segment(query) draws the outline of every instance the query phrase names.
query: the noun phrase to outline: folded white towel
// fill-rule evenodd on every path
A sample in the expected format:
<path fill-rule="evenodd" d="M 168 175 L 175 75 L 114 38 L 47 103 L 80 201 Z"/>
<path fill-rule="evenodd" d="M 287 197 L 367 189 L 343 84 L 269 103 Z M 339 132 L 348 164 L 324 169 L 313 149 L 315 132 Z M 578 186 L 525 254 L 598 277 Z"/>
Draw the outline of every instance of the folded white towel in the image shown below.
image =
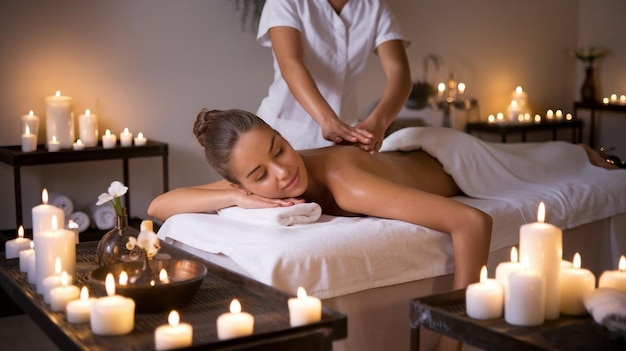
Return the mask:
<path fill-rule="evenodd" d="M 50 192 L 49 195 L 48 204 L 55 206 L 62 209 L 66 218 L 70 216 L 74 209 L 73 203 L 71 199 L 65 195 L 58 193 L 54 192 Z"/>
<path fill-rule="evenodd" d="M 77 223 L 79 232 L 81 233 L 87 230 L 91 223 L 89 216 L 84 212 L 78 211 L 72 213 L 68 216 L 68 220 L 72 220 Z"/>
<path fill-rule="evenodd" d="M 592 316 L 597 323 L 601 324 L 614 331 L 626 333 L 626 293 L 614 288 L 598 288 L 585 294 L 583 301 L 587 310 Z"/>
<path fill-rule="evenodd" d="M 91 204 L 88 210 L 91 222 L 97 229 L 102 230 L 110 229 L 115 226 L 116 216 L 114 208 L 107 204 L 99 205 Z"/>
<path fill-rule="evenodd" d="M 318 220 L 322 212 L 321 208 L 318 203 L 311 202 L 309 203 L 301 203 L 286 207 L 263 208 L 255 209 L 247 209 L 236 206 L 225 208 L 218 211 L 219 215 L 254 224 L 272 225 L 289 226 L 297 224 L 303 224 L 315 222 Z"/>

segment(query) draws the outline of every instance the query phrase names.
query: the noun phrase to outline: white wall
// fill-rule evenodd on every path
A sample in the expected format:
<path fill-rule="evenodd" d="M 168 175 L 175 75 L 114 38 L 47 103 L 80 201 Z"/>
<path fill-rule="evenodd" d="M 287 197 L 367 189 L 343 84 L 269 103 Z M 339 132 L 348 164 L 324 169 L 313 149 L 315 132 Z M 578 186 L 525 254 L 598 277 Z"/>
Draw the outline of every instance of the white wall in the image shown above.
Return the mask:
<path fill-rule="evenodd" d="M 76 115 L 88 107 L 100 116 L 100 128 L 118 132 L 127 127 L 136 132 L 140 130 L 150 138 L 169 143 L 171 188 L 214 181 L 215 175 L 205 164 L 202 153 L 191 132 L 196 113 L 202 108 L 241 108 L 255 111 L 271 79 L 271 52 L 256 43 L 253 30 L 242 31 L 239 13 L 234 0 L 133 0 L 57 0 L 0 1 L 0 116 L 0 145 L 19 144 L 20 116 L 32 109 L 43 118 L 44 97 L 59 90 L 73 98 Z M 605 26 L 606 31 L 617 30 L 603 18 L 617 19 L 625 6 L 618 0 L 590 1 L 568 0 L 474 0 L 389 0 L 403 27 L 414 41 L 408 50 L 414 79 L 422 79 L 422 59 L 430 53 L 443 57 L 444 65 L 433 80 L 442 80 L 451 72 L 468 85 L 467 94 L 480 100 L 482 115 L 503 111 L 515 86 L 522 85 L 528 92 L 531 105 L 537 112 L 552 108 L 570 109 L 578 93 L 580 67 L 569 55 L 569 51 L 585 40 L 614 50 L 611 60 L 624 60 L 624 38 L 618 35 L 609 40 L 597 28 Z M 30 228 L 30 208 L 39 203 L 42 187 L 68 194 L 80 210 L 95 201 L 112 180 L 121 179 L 121 160 L 23 168 L 25 223 Z M 161 191 L 160 163 L 158 159 L 131 160 L 132 213 L 143 217 L 151 199 Z M 14 217 L 12 171 L 8 166 L 0 166 L 0 228 L 15 228 Z M 379 97 L 384 76 L 373 56 L 360 92 L 362 114 Z M 622 66 L 622 86 L 608 87 L 615 75 L 602 71 L 603 87 L 625 91 Z M 612 62 L 607 58 L 603 70 Z"/>

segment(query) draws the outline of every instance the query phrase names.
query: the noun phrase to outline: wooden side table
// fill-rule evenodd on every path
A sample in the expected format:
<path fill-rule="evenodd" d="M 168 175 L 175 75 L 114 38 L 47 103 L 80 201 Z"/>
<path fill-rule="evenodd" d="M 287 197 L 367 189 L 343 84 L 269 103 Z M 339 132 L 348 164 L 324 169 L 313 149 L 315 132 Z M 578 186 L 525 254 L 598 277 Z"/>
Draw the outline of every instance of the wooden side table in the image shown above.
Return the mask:
<path fill-rule="evenodd" d="M 492 134 L 500 134 L 501 142 L 505 143 L 509 134 L 521 134 L 522 143 L 526 141 L 527 133 L 538 131 L 552 131 L 552 140 L 556 140 L 558 130 L 567 129 L 572 129 L 572 143 L 578 143 L 582 142 L 582 134 L 583 124 L 582 120 L 574 119 L 569 121 L 563 120 L 546 121 L 539 123 L 530 122 L 528 123 L 488 123 L 484 122 L 474 123 L 468 123 L 466 126 L 466 132 L 470 134 L 477 132 Z"/>
<path fill-rule="evenodd" d="M 76 151 L 69 149 L 63 149 L 57 152 L 48 152 L 43 145 L 38 145 L 37 151 L 29 152 L 21 152 L 21 146 L 0 146 L 0 162 L 13 167 L 16 219 L 16 228 L 23 224 L 23 216 L 21 186 L 21 168 L 27 166 L 45 165 L 67 163 L 120 159 L 122 160 L 123 180 L 125 185 L 129 185 L 129 165 L 128 160 L 132 158 L 151 157 L 162 157 L 163 192 L 169 191 L 168 164 L 168 144 L 151 140 L 144 146 L 137 146 L 121 147 L 118 142 L 116 148 L 104 149 L 100 142 L 98 146 Z M 125 206 L 130 210 L 130 195 L 128 191 L 125 196 Z"/>
<path fill-rule="evenodd" d="M 626 339 L 616 336 L 600 325 L 594 322 L 590 316 L 580 317 L 563 316 L 555 320 L 549 320 L 540 326 L 526 327 L 511 325 L 505 322 L 503 318 L 488 320 L 478 320 L 467 317 L 465 306 L 465 290 L 458 290 L 447 293 L 414 299 L 410 303 L 411 350 L 419 350 L 420 328 L 423 327 L 486 350 L 528 351 L 533 350 L 600 350 L 611 351 L 626 350 Z"/>
<path fill-rule="evenodd" d="M 590 121 L 589 146 L 593 148 L 595 145 L 595 139 L 596 111 L 608 111 L 613 112 L 626 113 L 626 105 L 620 104 L 605 104 L 598 102 L 574 102 L 574 115 L 578 117 L 578 110 L 585 109 L 590 110 Z"/>
<path fill-rule="evenodd" d="M 193 345 L 185 350 L 246 350 L 289 351 L 293 350 L 332 351 L 332 342 L 347 338 L 347 316 L 330 309 L 323 308 L 321 321 L 298 327 L 290 327 L 287 301 L 291 296 L 274 288 L 201 259 L 162 241 L 160 253 L 167 254 L 175 259 L 189 259 L 205 264 L 208 272 L 200 287 L 189 304 L 179 309 L 181 320 L 193 326 Z M 100 336 L 92 334 L 89 323 L 73 324 L 67 322 L 65 313 L 51 311 L 27 280 L 26 274 L 19 271 L 18 259 L 0 259 L 0 286 L 61 350 L 154 350 L 154 331 L 160 325 L 166 324 L 169 311 L 154 313 L 135 313 L 135 327 L 129 334 L 121 336 Z M 216 322 L 218 316 L 227 311 L 231 300 L 236 297 L 241 301 L 244 311 L 251 313 L 255 318 L 254 333 L 250 336 L 227 340 L 218 340 Z M 77 245 L 77 265 L 75 285 L 86 286 L 89 273 L 95 268 L 95 253 L 97 242 L 90 242 Z"/>

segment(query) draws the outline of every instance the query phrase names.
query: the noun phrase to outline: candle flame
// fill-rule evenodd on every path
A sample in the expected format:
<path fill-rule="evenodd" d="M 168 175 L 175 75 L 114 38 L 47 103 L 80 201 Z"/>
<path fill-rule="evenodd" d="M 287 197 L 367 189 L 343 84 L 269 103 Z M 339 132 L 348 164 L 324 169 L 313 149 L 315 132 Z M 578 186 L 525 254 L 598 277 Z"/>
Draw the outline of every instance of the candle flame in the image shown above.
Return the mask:
<path fill-rule="evenodd" d="M 86 109 L 85 111 L 85 115 L 88 116 L 92 113 L 91 112 L 90 109 Z"/>
<path fill-rule="evenodd" d="M 517 86 L 515 90 L 516 94 L 522 94 L 523 90 L 521 86 Z"/>
<path fill-rule="evenodd" d="M 155 280 L 151 280 L 149 284 L 154 287 L 156 284 Z"/>
<path fill-rule="evenodd" d="M 124 128 L 123 132 L 124 134 L 128 134 L 129 132 L 129 128 Z"/>
<path fill-rule="evenodd" d="M 180 323 L 180 318 L 179 313 L 175 310 L 173 310 L 169 313 L 168 318 L 168 322 L 170 326 L 175 327 Z"/>
<path fill-rule="evenodd" d="M 541 223 L 544 223 L 545 219 L 545 204 L 542 202 L 540 202 L 538 209 L 537 221 Z"/>
<path fill-rule="evenodd" d="M 442 82 L 438 84 L 438 90 L 441 94 L 442 93 L 445 91 L 445 87 L 446 87 L 445 83 Z"/>
<path fill-rule="evenodd" d="M 618 266 L 618 270 L 622 272 L 626 271 L 626 257 L 623 255 L 622 255 L 619 260 Z"/>
<path fill-rule="evenodd" d="M 109 129 L 106 129 L 105 134 L 105 135 L 109 136 L 107 135 L 111 135 L 111 133 Z"/>
<path fill-rule="evenodd" d="M 161 283 L 165 283 L 169 282 L 168 274 L 166 270 L 164 268 L 160 270 L 159 275 L 159 280 Z"/>
<path fill-rule="evenodd" d="M 60 95 L 61 97 L 61 93 L 60 90 L 57 90 L 55 94 L 55 96 L 59 97 Z"/>
<path fill-rule="evenodd" d="M 234 299 L 231 301 L 230 308 L 230 312 L 233 313 L 240 313 L 241 311 L 241 305 L 238 299 Z"/>
<path fill-rule="evenodd" d="M 139 132 L 137 136 L 140 140 L 141 139 L 144 137 L 142 132 Z"/>
<path fill-rule="evenodd" d="M 18 227 L 18 236 L 19 238 L 23 238 L 24 236 L 24 230 L 23 225 L 20 225 L 19 229 Z"/>
<path fill-rule="evenodd" d="M 58 220 L 56 215 L 53 215 L 51 221 L 51 228 L 54 233 L 58 228 Z"/>
<path fill-rule="evenodd" d="M 488 273 L 487 268 L 485 265 L 483 265 L 480 272 L 480 281 L 481 283 L 486 281 L 488 277 Z"/>
<path fill-rule="evenodd" d="M 30 134 L 30 129 L 28 125 L 26 125 L 25 128 L 25 133 L 26 135 L 30 135 L 31 133 Z"/>
<path fill-rule="evenodd" d="M 34 114 L 33 110 L 30 110 L 29 112 L 29 116 L 32 116 L 30 117 L 34 116 Z"/>
<path fill-rule="evenodd" d="M 57 142 L 57 140 L 56 136 L 52 136 L 52 142 Z"/>
<path fill-rule="evenodd" d="M 106 275 L 105 282 L 105 288 L 107 295 L 107 296 L 111 296 L 115 295 L 115 281 L 113 275 L 114 274 L 109 273 Z"/>
<path fill-rule="evenodd" d="M 513 262 L 518 262 L 518 252 L 515 246 L 514 245 L 511 249 L 510 257 L 510 261 Z"/>
<path fill-rule="evenodd" d="M 80 298 L 82 300 L 88 300 L 89 298 L 89 292 L 86 286 L 81 287 Z"/>
<path fill-rule="evenodd" d="M 307 296 L 306 290 L 302 287 L 299 287 L 297 290 L 297 297 L 300 298 L 306 298 Z"/>
<path fill-rule="evenodd" d="M 57 275 L 61 274 L 62 269 L 62 265 L 60 257 L 56 257 L 55 262 L 55 274 Z"/>
<path fill-rule="evenodd" d="M 79 145 L 83 144 L 82 143 L 81 139 L 77 139 L 76 143 Z"/>
<path fill-rule="evenodd" d="M 534 121 L 538 123 L 541 122 L 541 116 L 538 114 L 536 114 L 534 118 Z"/>
<path fill-rule="evenodd" d="M 120 274 L 118 281 L 119 285 L 124 286 L 126 286 L 128 283 L 128 274 L 124 271 L 123 270 Z"/>
<path fill-rule="evenodd" d="M 69 279 L 68 274 L 66 271 L 63 271 L 61 274 L 61 283 L 62 287 L 67 287 Z"/>
<path fill-rule="evenodd" d="M 466 87 L 465 83 L 460 82 L 457 87 L 459 93 L 462 94 L 463 94 L 465 89 L 466 89 Z"/>
<path fill-rule="evenodd" d="M 42 202 L 43 204 L 47 204 L 48 202 L 48 193 L 47 189 L 44 188 L 42 192 Z"/>
<path fill-rule="evenodd" d="M 513 108 L 517 108 L 518 106 L 518 102 L 516 100 L 512 100 L 510 106 Z"/>
<path fill-rule="evenodd" d="M 573 261 L 573 267 L 576 269 L 580 269 L 581 267 L 581 256 L 578 252 L 574 254 Z"/>

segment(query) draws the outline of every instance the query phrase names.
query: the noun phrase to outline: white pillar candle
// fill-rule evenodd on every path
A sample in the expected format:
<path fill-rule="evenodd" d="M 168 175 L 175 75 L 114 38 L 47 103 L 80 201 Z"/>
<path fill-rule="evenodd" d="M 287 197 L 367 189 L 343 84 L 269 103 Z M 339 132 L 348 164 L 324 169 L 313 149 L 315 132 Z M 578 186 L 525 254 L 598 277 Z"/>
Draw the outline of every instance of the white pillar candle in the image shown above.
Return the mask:
<path fill-rule="evenodd" d="M 81 290 L 79 299 L 75 299 L 67 303 L 66 308 L 66 316 L 69 323 L 85 323 L 90 321 L 90 314 L 92 305 L 96 299 L 94 298 L 90 298 L 88 290 L 86 286 L 83 286 Z"/>
<path fill-rule="evenodd" d="M 36 274 L 36 256 L 34 248 L 33 250 L 33 254 L 26 257 L 27 273 L 27 280 L 29 284 L 34 285 L 36 284 L 37 275 Z"/>
<path fill-rule="evenodd" d="M 145 138 L 142 132 L 139 132 L 135 138 L 134 137 L 134 142 L 135 146 L 142 146 L 146 145 L 147 141 L 147 140 L 146 136 Z"/>
<path fill-rule="evenodd" d="M 510 324 L 524 326 L 532 326 L 541 325 L 545 319 L 545 278 L 538 272 L 534 270 L 528 269 L 527 264 L 523 264 L 525 269 L 514 271 L 509 274 L 507 288 L 505 295 L 505 303 L 504 307 L 505 321 Z"/>
<path fill-rule="evenodd" d="M 516 101 L 518 109 L 522 112 L 526 112 L 527 110 L 527 94 L 523 89 L 521 86 L 517 86 L 515 90 L 513 92 L 511 96 L 512 100 Z"/>
<path fill-rule="evenodd" d="M 518 104 L 516 100 L 512 100 L 510 104 L 507 109 L 508 115 L 508 120 L 512 122 L 517 121 L 518 119 L 518 115 L 520 114 L 520 110 Z"/>
<path fill-rule="evenodd" d="M 37 234 L 35 245 L 37 283 L 37 293 L 43 293 L 43 280 L 47 277 L 55 274 L 55 260 L 58 256 L 61 261 L 61 271 L 65 271 L 72 276 L 75 274 L 76 256 L 76 249 L 74 233 L 68 230 L 58 228 L 56 216 L 52 216 L 52 229 Z"/>
<path fill-rule="evenodd" d="M 187 323 L 180 323 L 180 317 L 177 311 L 174 310 L 170 312 L 168 319 L 168 324 L 157 327 L 154 334 L 156 350 L 167 350 L 181 348 L 189 346 L 192 344 L 193 336 L 193 329 L 191 325 Z"/>
<path fill-rule="evenodd" d="M 538 211 L 538 221 L 536 222 L 522 225 L 520 229 L 520 255 L 528 258 L 529 269 L 538 271 L 546 280 L 545 296 L 546 319 L 555 319 L 559 318 L 560 312 L 560 266 L 562 259 L 562 230 L 548 223 L 544 223 L 545 215 L 545 205 L 541 201 Z"/>
<path fill-rule="evenodd" d="M 49 152 L 56 152 L 60 150 L 61 146 L 60 142 L 57 140 L 56 136 L 52 136 L 52 139 L 48 141 L 47 148 Z"/>
<path fill-rule="evenodd" d="M 254 327 L 254 318 L 251 314 L 241 311 L 241 304 L 237 299 L 233 299 L 230 305 L 230 312 L 224 313 L 219 316 L 217 320 L 217 331 L 219 339 L 228 339 L 245 336 L 252 334 Z"/>
<path fill-rule="evenodd" d="M 100 298 L 93 302 L 90 313 L 90 326 L 93 333 L 97 335 L 123 335 L 132 331 L 134 327 L 134 322 L 135 302 L 131 299 L 115 294 L 115 281 L 112 274 L 108 273 L 106 277 L 105 282 L 105 286 L 108 296 Z"/>
<path fill-rule="evenodd" d="M 54 268 L 54 274 L 47 277 L 43 279 L 42 286 L 42 294 L 44 302 L 48 304 L 51 302 L 50 295 L 51 290 L 62 285 L 62 275 L 61 260 L 58 256 L 55 261 Z"/>
<path fill-rule="evenodd" d="M 128 128 L 124 128 L 123 132 L 120 133 L 120 145 L 123 147 L 127 147 L 132 146 L 133 140 L 133 135 L 129 130 Z"/>
<path fill-rule="evenodd" d="M 106 129 L 105 133 L 102 137 L 102 147 L 106 149 L 115 148 L 117 140 L 117 136 L 115 134 L 111 134 L 110 130 Z"/>
<path fill-rule="evenodd" d="M 619 260 L 618 266 L 618 270 L 604 271 L 601 275 L 599 281 L 598 288 L 615 288 L 620 290 L 626 293 L 626 258 L 623 254 Z"/>
<path fill-rule="evenodd" d="M 290 320 L 290 325 L 294 327 L 316 322 L 321 320 L 321 312 L 322 306 L 321 301 L 319 298 L 312 296 L 308 296 L 304 288 L 300 287 L 297 290 L 297 297 L 288 299 L 288 305 Z"/>
<path fill-rule="evenodd" d="M 82 141 L 81 139 L 77 139 L 75 143 L 74 144 L 73 142 L 72 149 L 76 151 L 83 150 L 84 150 L 85 146 Z"/>
<path fill-rule="evenodd" d="M 29 134 L 27 133 L 26 132 L 26 127 L 28 127 L 28 131 L 35 137 L 35 143 L 36 141 L 38 136 L 39 126 L 39 117 L 34 114 L 33 110 L 30 110 L 28 114 L 24 115 L 23 114 L 21 118 L 22 126 L 22 134 Z"/>
<path fill-rule="evenodd" d="M 25 132 L 21 135 L 21 150 L 24 152 L 31 152 L 36 150 L 37 148 L 37 144 L 36 135 L 32 134 L 29 126 L 27 124 L 25 128 Z"/>
<path fill-rule="evenodd" d="M 595 289 L 595 276 L 589 270 L 581 268 L 581 257 L 579 253 L 576 253 L 573 259 L 573 267 L 562 269 L 561 274 L 561 289 L 560 312 L 567 315 L 584 315 L 588 313 L 583 301 L 583 297 L 586 293 Z"/>
<path fill-rule="evenodd" d="M 59 142 L 61 148 L 71 148 L 74 139 L 74 125 L 72 109 L 72 98 L 67 96 L 62 96 L 59 90 L 55 95 L 46 97 L 45 101 L 46 105 L 46 124 L 47 140 L 51 140 L 54 135 Z"/>
<path fill-rule="evenodd" d="M 31 256 L 35 257 L 34 256 L 34 252 L 33 248 L 35 243 L 31 241 L 29 245 L 29 249 L 20 251 L 19 254 L 19 263 L 20 271 L 23 272 L 27 273 L 28 271 L 28 260 L 29 262 Z"/>
<path fill-rule="evenodd" d="M 68 222 L 67 227 L 67 229 L 72 231 L 75 235 L 75 243 L 78 244 L 80 240 L 79 239 L 79 224 L 74 221 L 70 219 Z"/>
<path fill-rule="evenodd" d="M 514 271 L 523 269 L 522 265 L 518 261 L 518 253 L 516 247 L 512 247 L 510 254 L 510 261 L 501 263 L 496 267 L 495 278 L 503 287 L 503 291 L 506 292 L 508 283 L 508 275 Z"/>
<path fill-rule="evenodd" d="M 483 266 L 480 274 L 480 281 L 469 285 L 466 290 L 466 309 L 467 315 L 471 318 L 482 320 L 500 318 L 502 315 L 504 300 L 503 286 L 495 279 L 488 279 L 488 274 L 486 266 Z"/>
<path fill-rule="evenodd" d="M 24 229 L 22 225 L 18 229 L 18 236 L 16 239 L 8 240 L 5 244 L 5 258 L 7 259 L 18 258 L 21 251 L 30 249 L 32 240 L 28 239 L 29 238 L 24 238 Z"/>
<path fill-rule="evenodd" d="M 67 272 L 62 272 L 61 279 L 61 286 L 53 288 L 50 292 L 50 306 L 52 311 L 57 312 L 65 312 L 67 304 L 71 301 L 76 300 L 80 295 L 80 291 L 78 287 L 69 283 Z"/>
<path fill-rule="evenodd" d="M 80 114 L 78 123 L 79 127 L 79 138 L 82 140 L 86 147 L 93 147 L 97 146 L 99 137 L 98 120 L 98 116 L 94 114 L 88 109 L 86 109 L 84 114 Z"/>
<path fill-rule="evenodd" d="M 33 207 L 31 212 L 32 216 L 33 228 L 33 240 L 35 243 L 35 250 L 37 245 L 37 235 L 41 232 L 49 230 L 52 228 L 52 219 L 55 215 L 60 223 L 64 223 L 64 212 L 61 208 L 48 204 L 48 193 L 47 189 L 42 189 L 42 204 Z"/>

